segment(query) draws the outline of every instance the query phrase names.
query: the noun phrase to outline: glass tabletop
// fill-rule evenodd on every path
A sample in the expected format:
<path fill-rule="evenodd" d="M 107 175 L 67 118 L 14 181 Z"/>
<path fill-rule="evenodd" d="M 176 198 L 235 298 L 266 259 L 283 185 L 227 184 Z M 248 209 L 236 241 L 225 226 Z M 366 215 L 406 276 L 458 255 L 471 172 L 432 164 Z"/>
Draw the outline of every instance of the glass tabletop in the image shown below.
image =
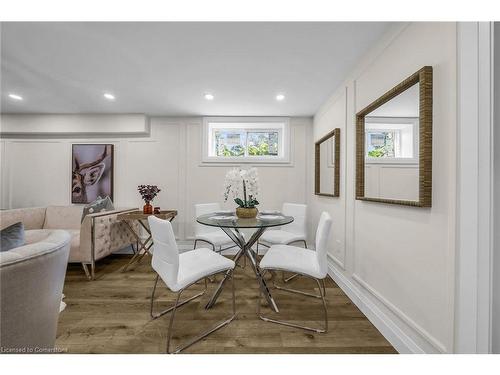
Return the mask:
<path fill-rule="evenodd" d="M 234 212 L 226 212 L 222 213 L 213 213 L 202 215 L 197 218 L 198 223 L 210 226 L 229 228 L 258 228 L 280 226 L 288 224 L 294 221 L 294 218 L 290 216 L 285 216 L 281 214 L 269 215 L 259 215 L 255 218 L 251 219 L 246 219 L 238 218 Z"/>

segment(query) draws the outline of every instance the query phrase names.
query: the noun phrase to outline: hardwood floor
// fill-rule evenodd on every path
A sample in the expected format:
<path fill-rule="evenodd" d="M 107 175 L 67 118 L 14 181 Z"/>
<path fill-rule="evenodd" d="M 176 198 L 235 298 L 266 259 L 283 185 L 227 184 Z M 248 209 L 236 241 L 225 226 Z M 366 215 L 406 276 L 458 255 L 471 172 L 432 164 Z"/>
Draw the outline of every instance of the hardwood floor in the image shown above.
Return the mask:
<path fill-rule="evenodd" d="M 87 281 L 80 265 L 69 265 L 64 289 L 66 308 L 60 315 L 56 346 L 70 353 L 164 353 L 169 314 L 152 321 L 149 315 L 149 300 L 155 276 L 150 265 L 150 258 L 146 257 L 137 267 L 124 273 L 120 271 L 128 261 L 129 256 L 115 255 L 98 262 L 96 270 L 96 281 Z M 249 264 L 245 269 L 237 268 L 235 281 L 237 310 L 238 315 L 233 322 L 187 349 L 182 353 L 395 353 L 394 348 L 388 342 L 330 278 L 327 282 L 327 299 L 329 319 L 329 332 L 324 334 L 317 334 L 261 321 L 256 314 L 258 291 L 257 283 Z M 209 284 L 209 289 L 204 296 L 180 308 L 176 315 L 172 345 L 177 346 L 182 339 L 189 338 L 228 316 L 230 312 L 230 289 L 228 284 L 213 309 L 207 311 L 203 308 L 217 284 Z M 271 290 L 281 311 L 279 319 L 291 319 L 302 324 L 317 325 L 322 322 L 322 309 L 320 300 L 276 290 Z M 159 281 L 155 308 L 163 309 L 173 304 L 175 296 Z M 297 278 L 290 282 L 291 287 L 312 291 L 315 285 L 311 280 Z M 204 288 L 202 283 L 185 292 L 185 296 L 190 296 Z M 269 315 L 270 311 L 263 300 L 263 312 Z"/>

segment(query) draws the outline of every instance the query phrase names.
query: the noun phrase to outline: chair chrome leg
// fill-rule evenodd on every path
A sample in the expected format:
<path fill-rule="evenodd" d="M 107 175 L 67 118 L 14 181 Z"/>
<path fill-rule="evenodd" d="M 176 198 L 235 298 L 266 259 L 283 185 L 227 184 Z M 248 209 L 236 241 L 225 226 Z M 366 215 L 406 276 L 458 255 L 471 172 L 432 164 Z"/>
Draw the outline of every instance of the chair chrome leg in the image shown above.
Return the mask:
<path fill-rule="evenodd" d="M 173 310 L 175 306 L 173 306 L 158 313 L 153 313 L 154 297 L 155 293 L 158 281 L 159 281 L 159 275 L 157 275 L 151 296 L 150 311 L 150 316 L 153 320 L 158 318 Z M 197 298 L 203 296 L 207 289 L 207 279 L 205 278 L 204 280 L 205 286 L 204 290 L 201 292 L 181 302 L 176 306 L 179 307 Z"/>
<path fill-rule="evenodd" d="M 284 278 L 283 281 L 285 283 L 287 283 L 296 277 L 300 275 L 296 274 L 293 274 L 293 275 L 287 278 Z"/>
<path fill-rule="evenodd" d="M 316 282 L 320 291 L 321 296 L 314 295 L 307 293 L 303 292 L 299 294 L 304 294 L 304 295 L 322 299 L 323 308 L 324 312 L 324 328 L 313 328 L 292 323 L 285 321 L 273 319 L 266 317 L 261 314 L 261 300 L 262 294 L 259 290 L 259 296 L 257 309 L 257 313 L 260 319 L 264 321 L 282 325 L 297 328 L 303 329 L 308 331 L 312 331 L 318 333 L 324 333 L 328 331 L 328 319 L 326 301 L 324 296 L 321 292 L 321 287 L 320 282 L 317 278 L 313 278 Z M 281 290 L 286 290 L 285 288 Z"/>
<path fill-rule="evenodd" d="M 88 280 L 90 281 L 92 278 L 87 265 L 88 264 L 82 263 L 81 262 L 82 266 L 82 267 Z"/>
<path fill-rule="evenodd" d="M 170 351 L 170 346 L 173 330 L 173 325 L 176 311 L 183 303 L 179 304 L 179 300 L 181 295 L 183 291 L 187 289 L 189 286 L 179 291 L 177 294 L 175 305 L 172 308 L 172 314 L 170 320 L 167 337 L 167 341 L 166 352 L 169 354 L 176 354 L 187 348 L 206 337 L 212 333 L 225 326 L 229 324 L 236 316 L 235 292 L 234 283 L 234 277 L 233 270 L 230 275 L 232 284 L 232 315 L 227 319 L 219 323 L 213 327 L 192 339 L 184 345 L 178 347 L 172 351 Z"/>

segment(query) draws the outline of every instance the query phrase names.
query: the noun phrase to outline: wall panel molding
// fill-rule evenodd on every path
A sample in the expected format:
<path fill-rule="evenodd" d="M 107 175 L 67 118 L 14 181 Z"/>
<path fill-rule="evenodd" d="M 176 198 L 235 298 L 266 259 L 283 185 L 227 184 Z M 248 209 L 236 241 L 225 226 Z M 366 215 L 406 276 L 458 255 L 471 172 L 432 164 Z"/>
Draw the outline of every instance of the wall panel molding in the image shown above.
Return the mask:
<path fill-rule="evenodd" d="M 493 235 L 493 130 L 494 126 L 492 101 L 493 97 L 492 77 L 493 39 L 493 24 L 489 22 L 460 22 L 457 31 L 457 58 L 458 62 L 457 81 L 458 100 L 457 137 L 458 170 L 457 183 L 458 188 L 457 205 L 456 261 L 455 326 L 455 351 L 461 353 L 487 353 L 491 351 L 491 306 Z"/>
<path fill-rule="evenodd" d="M 340 270 L 336 269 L 335 265 L 329 263 L 329 275 L 342 290 L 353 302 L 370 321 L 394 347 L 399 353 L 406 354 L 414 353 L 419 354 L 428 352 L 423 347 L 418 344 L 408 335 L 385 313 L 367 296 Z"/>
<path fill-rule="evenodd" d="M 352 279 L 358 283 L 362 287 L 367 291 L 406 324 L 417 333 L 432 346 L 433 346 L 436 351 L 440 353 L 445 353 L 451 351 L 445 347 L 445 345 L 435 338 L 407 315 L 399 309 L 380 293 L 376 289 L 371 286 L 358 275 L 353 273 Z"/>

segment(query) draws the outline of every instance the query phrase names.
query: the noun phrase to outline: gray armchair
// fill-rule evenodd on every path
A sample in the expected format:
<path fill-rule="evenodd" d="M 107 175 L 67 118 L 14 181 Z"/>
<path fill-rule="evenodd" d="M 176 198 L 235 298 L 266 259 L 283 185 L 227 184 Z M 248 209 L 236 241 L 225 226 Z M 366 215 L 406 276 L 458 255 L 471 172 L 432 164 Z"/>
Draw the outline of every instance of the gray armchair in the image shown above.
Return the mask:
<path fill-rule="evenodd" d="M 34 231 L 26 236 L 27 245 L 0 253 L 0 346 L 3 353 L 44 353 L 51 352 L 55 344 L 58 316 L 70 248 L 70 234 L 63 230 L 52 230 L 48 231 Z"/>

